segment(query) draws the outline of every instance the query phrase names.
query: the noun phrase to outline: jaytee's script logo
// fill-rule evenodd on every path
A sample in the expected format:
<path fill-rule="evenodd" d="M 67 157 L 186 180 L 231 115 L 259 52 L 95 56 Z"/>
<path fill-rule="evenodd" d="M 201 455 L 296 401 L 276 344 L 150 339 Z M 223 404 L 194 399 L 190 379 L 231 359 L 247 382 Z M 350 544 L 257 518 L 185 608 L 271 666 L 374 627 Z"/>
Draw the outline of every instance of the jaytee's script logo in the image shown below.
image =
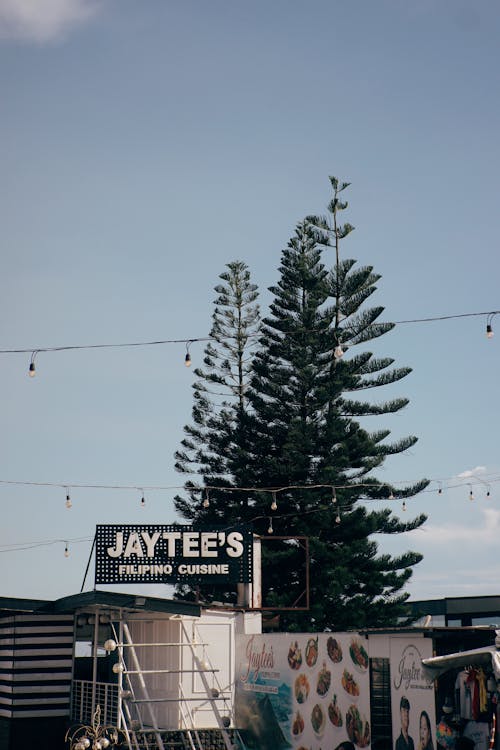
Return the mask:
<path fill-rule="evenodd" d="M 399 689 L 402 685 L 405 691 L 416 688 L 419 689 L 428 689 L 433 686 L 424 675 L 422 667 L 422 663 L 421 656 L 417 648 L 413 645 L 409 645 L 403 650 L 398 667 L 398 671 L 394 678 L 394 688 Z"/>
<path fill-rule="evenodd" d="M 256 682 L 260 671 L 274 668 L 274 658 L 272 646 L 266 652 L 266 646 L 264 641 L 260 650 L 254 648 L 254 635 L 249 640 L 246 649 L 246 663 L 244 669 L 239 677 L 243 683 L 247 682 L 253 672 L 253 681 Z"/>

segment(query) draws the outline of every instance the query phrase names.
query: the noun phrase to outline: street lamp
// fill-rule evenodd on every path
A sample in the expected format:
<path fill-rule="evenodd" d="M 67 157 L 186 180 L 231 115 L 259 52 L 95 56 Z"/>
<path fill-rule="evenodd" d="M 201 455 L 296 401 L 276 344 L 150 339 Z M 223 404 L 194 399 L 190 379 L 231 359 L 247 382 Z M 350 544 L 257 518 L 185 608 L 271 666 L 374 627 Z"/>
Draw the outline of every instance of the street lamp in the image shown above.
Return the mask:
<path fill-rule="evenodd" d="M 125 737 L 124 733 L 118 728 L 113 726 L 100 724 L 101 710 L 98 704 L 93 715 L 91 725 L 80 725 L 71 727 L 66 733 L 65 741 L 69 746 L 69 750 L 105 750 L 110 747 L 120 745 Z"/>

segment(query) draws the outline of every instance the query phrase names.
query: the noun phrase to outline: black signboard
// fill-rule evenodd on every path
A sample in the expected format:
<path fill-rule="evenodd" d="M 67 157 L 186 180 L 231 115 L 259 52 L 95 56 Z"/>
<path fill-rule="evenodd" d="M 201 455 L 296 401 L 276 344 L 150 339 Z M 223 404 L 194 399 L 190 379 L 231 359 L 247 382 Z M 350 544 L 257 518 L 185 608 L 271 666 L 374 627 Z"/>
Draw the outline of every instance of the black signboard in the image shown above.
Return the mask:
<path fill-rule="evenodd" d="M 95 584 L 131 583 L 247 583 L 252 581 L 252 562 L 253 542 L 252 529 L 247 526 L 226 527 L 218 529 L 186 525 L 151 525 L 134 524 L 130 525 L 96 525 L 96 559 Z"/>

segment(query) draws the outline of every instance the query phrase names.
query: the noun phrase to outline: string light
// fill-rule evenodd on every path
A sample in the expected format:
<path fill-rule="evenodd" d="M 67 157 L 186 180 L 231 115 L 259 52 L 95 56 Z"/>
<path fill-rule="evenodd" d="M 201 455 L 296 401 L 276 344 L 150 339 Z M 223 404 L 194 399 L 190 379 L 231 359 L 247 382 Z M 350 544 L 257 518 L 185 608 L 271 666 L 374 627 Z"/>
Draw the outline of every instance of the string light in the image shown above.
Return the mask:
<path fill-rule="evenodd" d="M 276 492 L 274 490 L 272 494 L 273 497 L 271 505 L 271 509 L 272 511 L 276 511 L 277 509 Z"/>
<path fill-rule="evenodd" d="M 470 489 L 469 496 L 469 500 L 472 501 L 474 500 L 474 496 L 473 492 L 472 487 L 473 486 L 469 485 Z"/>
<path fill-rule="evenodd" d="M 206 485 L 205 487 L 186 487 L 182 485 L 144 485 L 144 491 L 162 491 L 183 490 L 196 492 L 209 491 L 231 492 L 276 493 L 294 490 L 305 491 L 316 489 L 328 489 L 332 492 L 331 501 L 334 505 L 336 501 L 336 490 L 357 490 L 361 491 L 367 489 L 391 492 L 388 486 L 373 480 L 373 482 L 361 482 L 334 486 L 330 483 L 294 485 L 285 485 L 281 487 L 249 486 Z M 0 485 L 26 486 L 37 487 L 56 487 L 64 489 L 73 488 L 113 490 L 138 490 L 137 485 L 117 484 L 102 484 L 73 482 L 69 485 L 61 482 L 44 482 L 0 479 Z M 430 484 L 438 484 L 437 493 L 441 495 L 443 491 L 443 481 L 446 481 L 446 489 L 451 489 L 463 487 L 464 482 L 462 477 L 453 476 L 446 480 L 436 479 L 422 480 Z M 467 484 L 481 484 L 491 489 L 490 484 L 500 482 L 500 474 L 485 475 L 488 482 L 478 476 L 472 476 L 473 482 Z M 415 479 L 399 480 L 396 484 L 405 485 L 415 484 Z M 417 494 L 436 492 L 436 487 L 426 487 Z M 386 495 L 386 499 L 394 499 L 394 493 Z M 364 497 L 365 500 L 374 500 L 382 498 Z"/>
<path fill-rule="evenodd" d="M 209 492 L 207 488 L 205 491 L 205 497 L 204 497 L 202 505 L 203 505 L 203 508 L 208 508 L 210 504 L 209 496 Z"/>
<path fill-rule="evenodd" d="M 145 507 L 146 503 L 144 492 L 143 490 L 141 494 L 141 499 L 140 503 L 141 507 Z"/>
<path fill-rule="evenodd" d="M 486 497 L 489 498 L 491 494 L 490 492 L 489 485 L 488 488 L 486 492 Z"/>
<path fill-rule="evenodd" d="M 31 359 L 29 373 L 32 378 L 35 374 L 35 356 L 40 352 L 49 353 L 67 351 L 118 348 L 132 348 L 184 343 L 188 346 L 193 343 L 200 343 L 213 341 L 215 337 L 209 336 L 186 339 L 173 339 L 118 343 L 40 347 L 34 350 L 30 348 L 6 349 L 0 350 L 0 354 L 8 354 L 31 353 Z M 424 323 L 438 321 L 444 321 L 465 318 L 483 316 L 487 316 L 486 333 L 489 339 L 493 336 L 492 320 L 495 315 L 500 314 L 499 309 L 494 311 L 478 312 L 433 316 L 424 318 L 408 319 L 391 321 L 395 325 Z M 339 342 L 334 351 L 334 355 L 337 359 L 345 353 Z M 185 363 L 188 368 L 191 364 L 191 358 L 188 350 L 185 357 Z M 260 331 L 248 333 L 248 338 L 254 338 L 260 336 Z M 224 340 L 224 337 L 218 337 L 217 342 Z M 306 331 L 312 331 L 316 329 L 302 329 Z M 235 337 L 228 336 L 227 341 Z M 283 331 L 283 335 L 287 335 L 287 331 Z"/>
<path fill-rule="evenodd" d="M 335 522 L 336 524 L 340 524 L 341 523 L 341 519 L 340 512 L 341 511 L 337 510 L 337 514 L 335 518 Z"/>
<path fill-rule="evenodd" d="M 67 489 L 65 505 L 67 509 L 70 509 L 72 506 L 72 502 L 70 496 L 69 489 Z"/>
<path fill-rule="evenodd" d="M 486 332 L 486 336 L 491 339 L 494 335 L 492 324 L 493 317 L 498 313 L 498 311 L 494 311 L 496 312 L 489 313 L 487 317 Z"/>
<path fill-rule="evenodd" d="M 69 550 L 68 542 L 65 543 L 65 547 L 64 554 L 67 559 L 70 555 Z"/>
<path fill-rule="evenodd" d="M 273 526 L 272 519 L 273 518 L 269 517 L 269 524 L 267 532 L 269 534 L 273 534 L 274 532 Z"/>
<path fill-rule="evenodd" d="M 394 496 L 393 492 L 391 488 L 389 488 L 389 492 L 388 499 L 390 500 L 394 500 Z"/>
<path fill-rule="evenodd" d="M 402 510 L 404 513 L 407 509 L 407 508 L 405 500 L 403 500 L 402 505 Z"/>
<path fill-rule="evenodd" d="M 38 350 L 32 352 L 31 357 L 28 374 L 32 378 L 34 377 L 36 373 L 35 362 L 35 358 L 38 352 Z"/>

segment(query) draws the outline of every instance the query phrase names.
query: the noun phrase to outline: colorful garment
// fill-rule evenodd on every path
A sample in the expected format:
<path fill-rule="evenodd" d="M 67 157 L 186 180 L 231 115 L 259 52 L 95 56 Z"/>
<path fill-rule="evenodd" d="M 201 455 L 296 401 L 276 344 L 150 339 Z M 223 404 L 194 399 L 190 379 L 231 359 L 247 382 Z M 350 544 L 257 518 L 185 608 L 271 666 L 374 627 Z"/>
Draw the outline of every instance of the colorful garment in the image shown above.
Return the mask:
<path fill-rule="evenodd" d="M 454 750 L 456 741 L 458 734 L 446 721 L 443 717 L 437 726 L 436 731 L 436 740 L 437 744 L 446 750 Z"/>

